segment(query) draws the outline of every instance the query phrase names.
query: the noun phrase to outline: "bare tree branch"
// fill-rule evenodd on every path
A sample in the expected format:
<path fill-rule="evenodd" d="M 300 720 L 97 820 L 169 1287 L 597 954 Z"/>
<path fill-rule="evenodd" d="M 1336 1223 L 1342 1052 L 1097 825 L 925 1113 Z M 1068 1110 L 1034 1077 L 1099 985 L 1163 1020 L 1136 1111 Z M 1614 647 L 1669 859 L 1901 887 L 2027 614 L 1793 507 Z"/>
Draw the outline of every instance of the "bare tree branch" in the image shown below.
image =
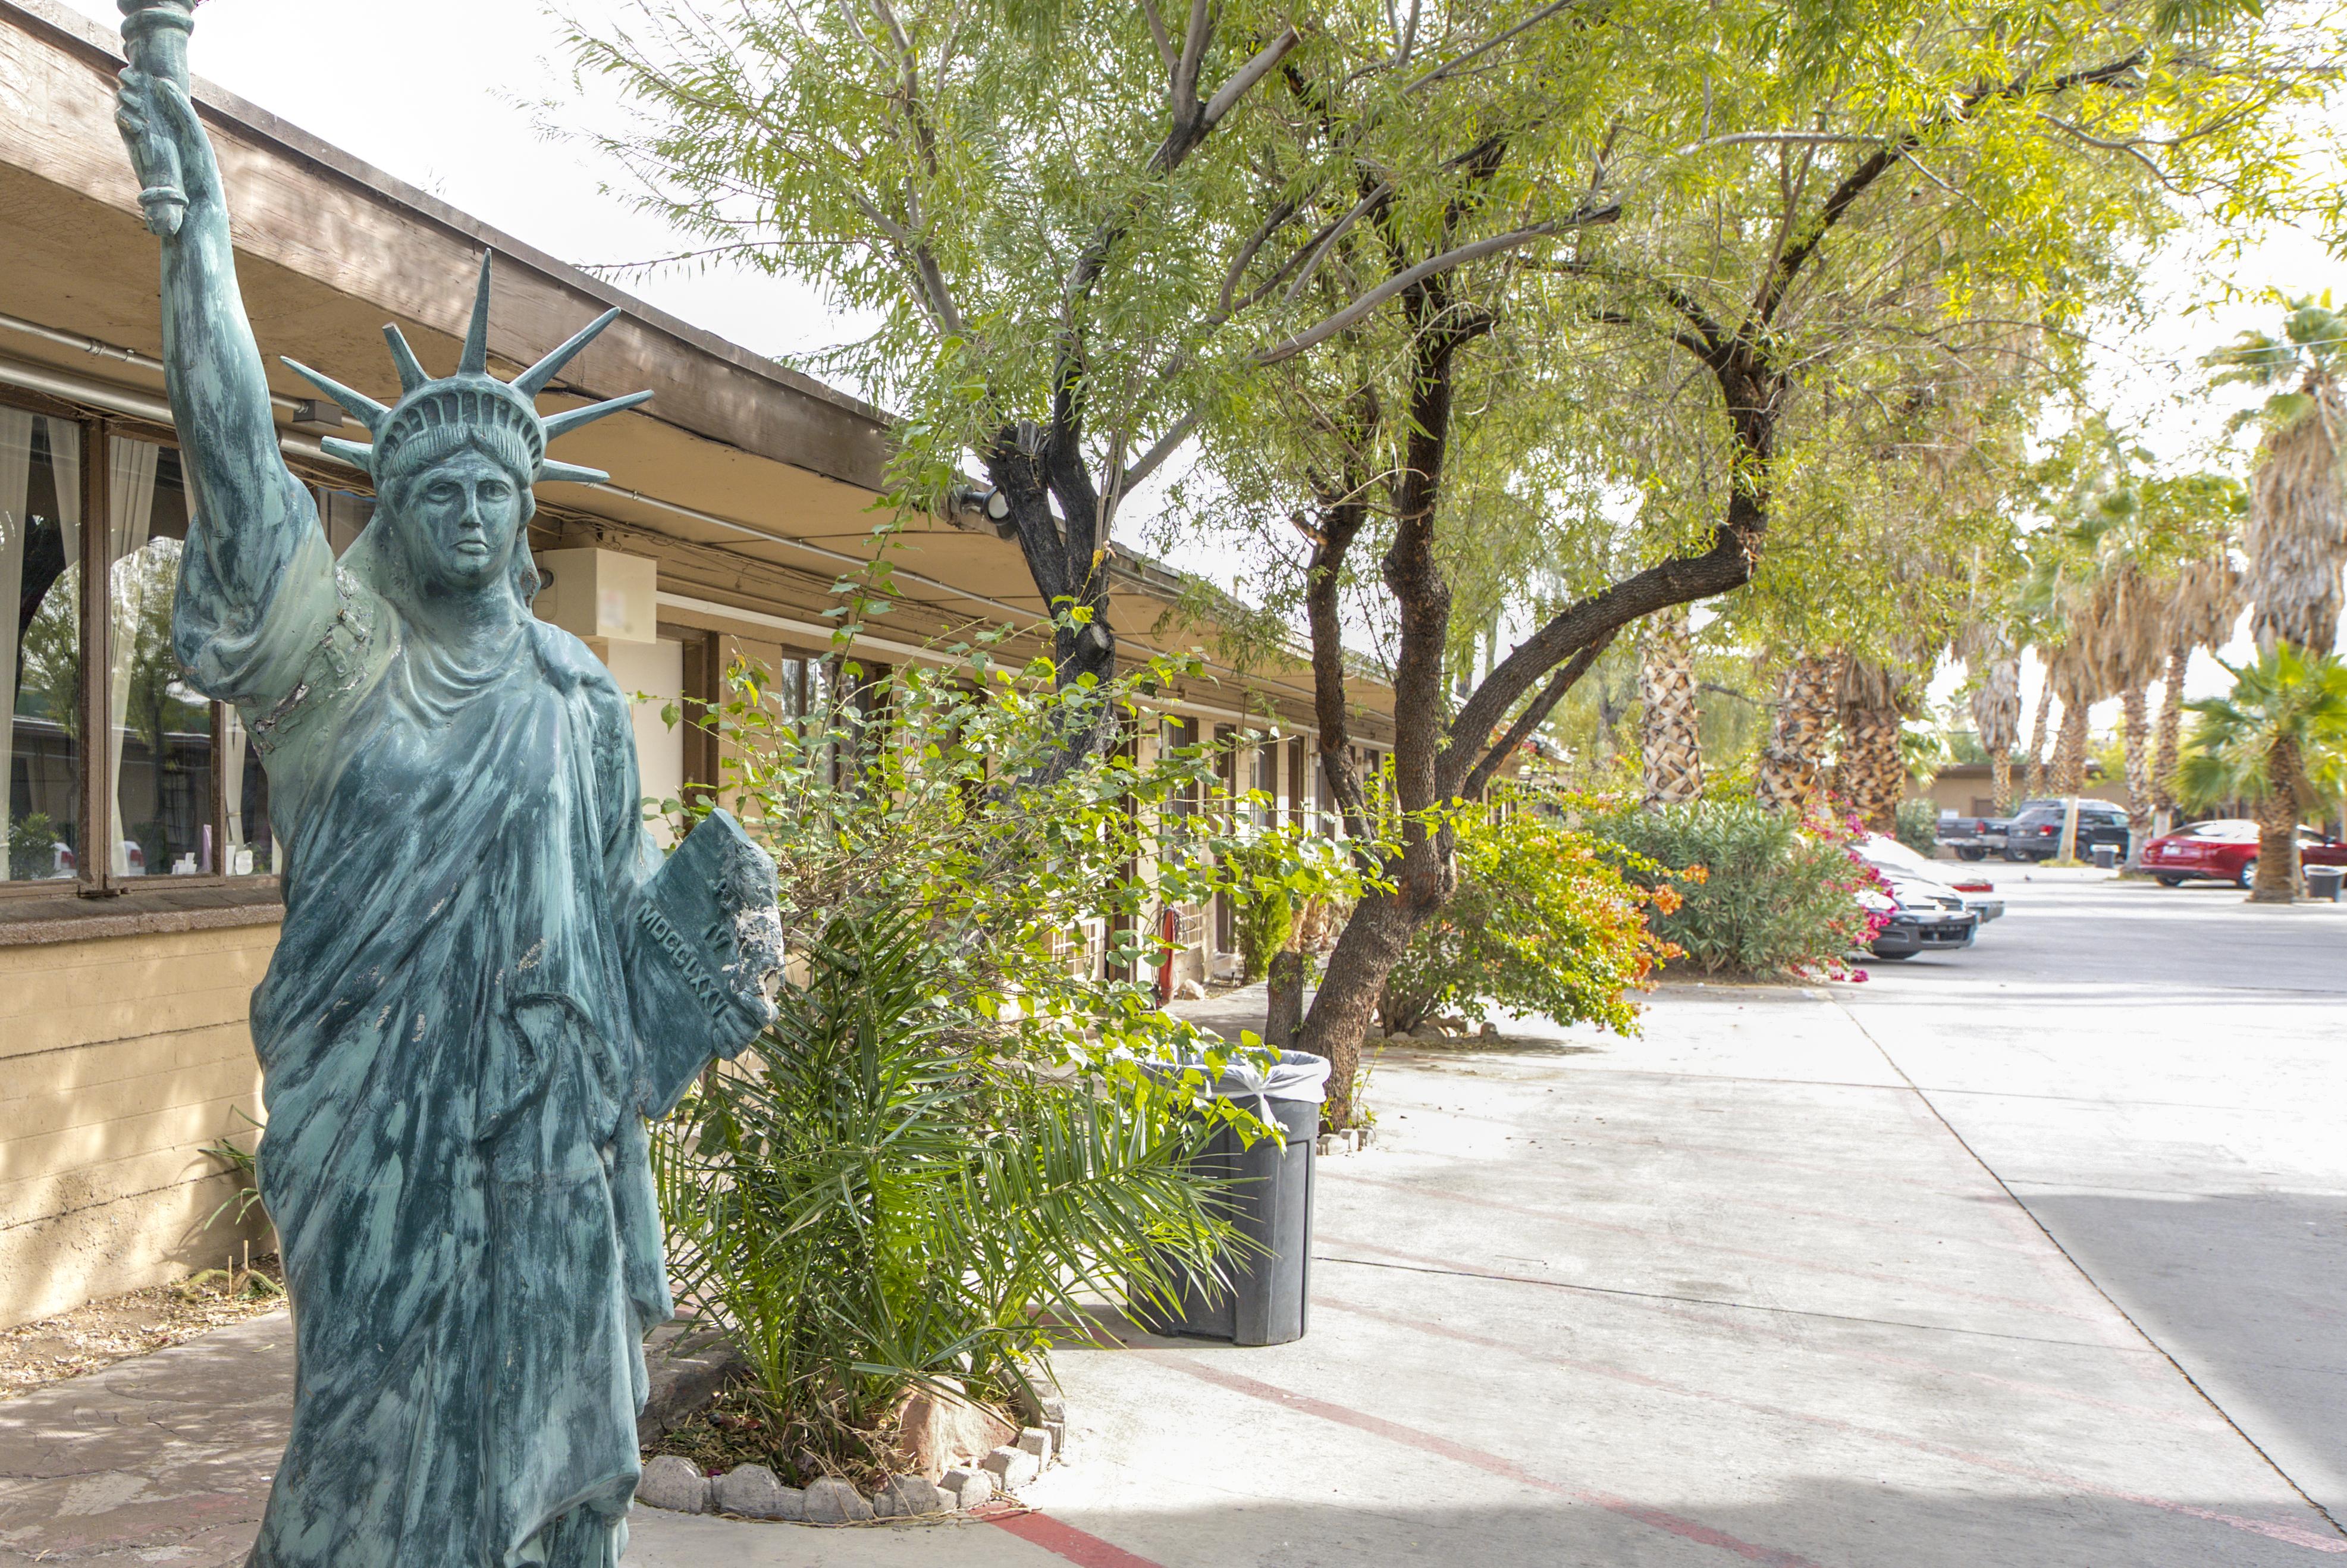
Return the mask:
<path fill-rule="evenodd" d="M 1267 367 L 1300 354 L 1354 325 L 1402 292 L 1446 272 L 1582 227 L 1615 221 L 1621 214 L 1618 203 L 1476 241 L 1440 253 L 1397 273 L 1312 327 L 1257 354 L 1255 363 Z"/>

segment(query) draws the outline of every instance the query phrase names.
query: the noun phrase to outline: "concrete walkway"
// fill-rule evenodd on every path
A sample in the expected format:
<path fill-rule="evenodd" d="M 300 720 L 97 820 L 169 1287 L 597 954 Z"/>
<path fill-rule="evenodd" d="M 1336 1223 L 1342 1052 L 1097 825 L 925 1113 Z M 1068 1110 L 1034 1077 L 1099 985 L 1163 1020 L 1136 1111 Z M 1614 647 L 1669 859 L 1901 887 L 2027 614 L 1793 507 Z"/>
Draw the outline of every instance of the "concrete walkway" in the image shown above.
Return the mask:
<path fill-rule="evenodd" d="M 2347 1556 L 2343 1536 L 2065 1255 L 1958 1137 L 1893 1057 L 1952 1035 L 1953 1020 L 2068 917 L 2054 898 L 2035 934 L 2025 897 L 1973 953 L 1835 992 L 1680 987 L 1658 996 L 1642 1040 L 1559 1032 L 1496 1048 L 1389 1051 L 1376 1071 L 1379 1148 L 1322 1163 L 1311 1333 L 1296 1345 L 1252 1350 L 1156 1341 L 1061 1358 L 1072 1420 L 1070 1460 L 1029 1490 L 1036 1513 L 993 1522 L 825 1532 L 640 1512 L 629 1563 L 656 1568 L 891 1564 L 1017 1568 L 1338 1568 L 1425 1563 L 1537 1565 L 1818 1564 L 1824 1568 L 2251 1568 Z M 0 1408 L 0 1562 L 232 1564 L 253 1527 L 291 1383 L 282 1318 L 264 1319 Z M 1993 1072 L 1949 1044 L 1939 1069 Z M 2034 1146 L 2060 1160 L 2058 1127 Z"/>

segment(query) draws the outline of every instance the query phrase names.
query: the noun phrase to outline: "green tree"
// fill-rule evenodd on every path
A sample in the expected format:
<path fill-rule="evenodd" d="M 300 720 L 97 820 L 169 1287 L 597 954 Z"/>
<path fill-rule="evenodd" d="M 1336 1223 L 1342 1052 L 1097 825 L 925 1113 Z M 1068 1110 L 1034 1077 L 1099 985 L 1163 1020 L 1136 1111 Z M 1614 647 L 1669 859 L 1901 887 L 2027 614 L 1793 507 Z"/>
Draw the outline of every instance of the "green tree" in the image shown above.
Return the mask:
<path fill-rule="evenodd" d="M 2295 896 L 2299 875 L 2297 826 L 2303 818 L 2336 805 L 2347 789 L 2347 665 L 2333 654 L 2310 655 L 2284 638 L 2250 664 L 2226 667 L 2235 679 L 2229 694 L 2188 704 L 2198 715 L 2178 773 L 2178 794 L 2188 805 L 2211 806 L 2240 799 L 2256 803 L 2261 830 L 2250 901 L 2290 903 Z"/>
<path fill-rule="evenodd" d="M 2347 371 L 2347 313 L 2332 309 L 2328 294 L 2289 301 L 2280 335 L 2249 332 L 2208 361 L 2221 370 L 2215 382 L 2270 386 L 2296 380 L 2235 423 L 2254 423 L 2261 428 L 2243 542 L 2249 564 L 2245 589 L 2253 608 L 2251 632 L 2261 651 L 2287 641 L 2313 656 L 2330 652 L 2335 645 L 2342 610 L 2342 572 L 2347 562 L 2347 401 L 2340 378 Z"/>

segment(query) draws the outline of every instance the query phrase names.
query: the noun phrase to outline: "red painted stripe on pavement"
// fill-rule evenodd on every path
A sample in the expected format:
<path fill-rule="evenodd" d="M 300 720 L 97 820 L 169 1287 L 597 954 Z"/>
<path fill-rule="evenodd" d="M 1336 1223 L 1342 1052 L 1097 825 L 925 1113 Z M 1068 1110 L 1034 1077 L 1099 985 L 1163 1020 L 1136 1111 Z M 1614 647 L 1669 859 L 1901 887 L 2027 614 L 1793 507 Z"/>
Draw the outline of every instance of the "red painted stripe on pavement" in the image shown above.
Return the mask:
<path fill-rule="evenodd" d="M 1368 1186 L 1471 1207 L 1484 1208 L 1656 1242 L 1761 1261 L 1809 1271 L 1856 1278 L 1872 1283 L 2057 1316 L 2102 1327 L 2107 1322 L 2106 1315 L 1897 1276 L 1876 1271 L 1839 1266 L 1806 1258 L 1674 1235 L 1650 1228 L 1598 1220 L 1546 1208 L 1442 1191 L 1433 1187 L 1389 1181 L 1324 1169 L 1324 1174 L 1345 1184 Z"/>
<path fill-rule="evenodd" d="M 1316 1304 L 1424 1334 L 1510 1353 L 1532 1360 L 1701 1401 L 1723 1405 L 1865 1438 L 2001 1473 L 2045 1482 L 2075 1492 L 2137 1504 L 2209 1522 L 2320 1553 L 2347 1554 L 2347 1536 L 2321 1534 L 2301 1526 L 2240 1516 L 2168 1499 L 2111 1487 L 2055 1471 L 1996 1458 L 1830 1416 L 1695 1388 L 1618 1366 L 1534 1349 L 1509 1341 L 1330 1297 L 1323 1291 Z"/>
<path fill-rule="evenodd" d="M 1754 1544 L 1684 1516 L 1610 1493 L 1554 1482 L 1501 1457 L 1423 1430 L 1328 1401 L 1296 1393 L 1175 1355 L 1165 1356 L 1160 1363 L 1227 1389 L 1445 1458 L 1520 1484 L 1586 1503 L 1691 1542 L 1724 1550 L 1767 1568 L 1823 1568 L 1813 1560 L 1790 1552 Z"/>
<path fill-rule="evenodd" d="M 989 1517 L 986 1522 L 1082 1568 L 1160 1568 L 1159 1564 L 1040 1512 L 1030 1511 Z"/>

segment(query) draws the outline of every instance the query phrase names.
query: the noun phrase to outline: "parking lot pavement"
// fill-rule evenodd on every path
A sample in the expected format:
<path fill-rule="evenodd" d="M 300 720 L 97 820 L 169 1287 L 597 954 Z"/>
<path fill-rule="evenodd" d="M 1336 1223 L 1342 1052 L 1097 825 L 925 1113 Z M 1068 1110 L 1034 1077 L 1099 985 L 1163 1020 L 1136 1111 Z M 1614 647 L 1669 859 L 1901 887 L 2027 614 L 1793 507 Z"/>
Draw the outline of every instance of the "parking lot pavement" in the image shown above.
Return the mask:
<path fill-rule="evenodd" d="M 1072 1430 L 1070 1457 L 1027 1491 L 1036 1513 L 999 1522 L 828 1532 L 637 1512 L 630 1565 L 702 1568 L 961 1564 L 974 1568 L 1373 1568 L 1425 1563 L 1604 1568 L 1755 1563 L 1788 1568 L 2260 1568 L 2347 1556 L 2343 1536 L 2057 1245 L 1938 1114 L 1970 1091 L 1909 1084 L 1981 1074 L 1953 1022 L 1999 982 L 2018 997 L 1984 1049 L 2040 1057 L 2072 1098 L 2135 1081 L 2065 1053 L 2076 1032 L 2120 1049 L 2054 975 L 2031 976 L 2038 948 L 2100 931 L 2094 888 L 2024 897 L 1973 953 L 1815 991 L 1681 986 L 1657 996 L 1643 1039 L 1528 1029 L 1501 1044 L 1389 1050 L 1376 1067 L 1377 1148 L 1322 1163 L 1309 1335 L 1260 1350 L 1156 1340 L 1061 1356 Z M 1 1407 L 0 1559 L 228 1565 L 256 1504 L 283 1372 L 251 1324 L 161 1356 Z M 1983 1130 L 2062 1175 L 2064 1126 Z M 197 1465 L 216 1426 L 234 1450 Z M 2264 1062 L 2280 1049 L 2248 1045 L 2229 1060 Z M 2234 1103 L 2287 1111 L 2238 1084 Z M 2127 1006 L 2122 980 L 2084 979 Z M 2260 993 L 2237 1008 L 2292 1009 Z"/>
<path fill-rule="evenodd" d="M 1876 968 L 1869 986 L 1836 989 L 1857 1020 L 2065 1249 L 2268 1455 L 2335 1519 L 2347 1523 L 2347 905 L 2249 906 L 2238 890 L 2211 884 L 2171 889 L 2097 876 L 1986 866 L 2011 910 L 1965 955 Z"/>

